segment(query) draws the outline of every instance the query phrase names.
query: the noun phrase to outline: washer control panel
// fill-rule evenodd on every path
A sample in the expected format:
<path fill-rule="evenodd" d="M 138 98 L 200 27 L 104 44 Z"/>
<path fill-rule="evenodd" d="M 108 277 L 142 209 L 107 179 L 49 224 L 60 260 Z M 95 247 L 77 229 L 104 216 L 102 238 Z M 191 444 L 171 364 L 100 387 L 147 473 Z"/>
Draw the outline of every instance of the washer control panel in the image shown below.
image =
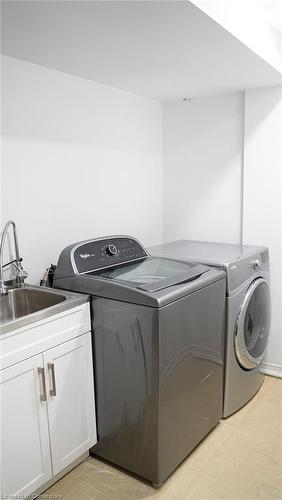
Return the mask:
<path fill-rule="evenodd" d="M 118 253 L 117 247 L 115 245 L 111 244 L 110 243 L 107 247 L 107 251 L 109 254 L 110 255 L 117 255 Z"/>
<path fill-rule="evenodd" d="M 76 273 L 80 274 L 97 271 L 103 269 L 147 257 L 148 253 L 136 239 L 129 237 L 108 237 L 110 238 L 92 240 L 78 244 L 72 249 L 71 256 L 73 268 Z"/>

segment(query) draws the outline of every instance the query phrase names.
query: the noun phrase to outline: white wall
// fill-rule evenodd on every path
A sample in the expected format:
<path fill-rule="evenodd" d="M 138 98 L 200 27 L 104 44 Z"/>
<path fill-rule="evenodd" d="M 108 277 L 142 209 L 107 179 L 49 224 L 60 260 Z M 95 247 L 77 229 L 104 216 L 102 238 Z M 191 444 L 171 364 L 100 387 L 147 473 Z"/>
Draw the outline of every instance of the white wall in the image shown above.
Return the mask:
<path fill-rule="evenodd" d="M 146 245 L 159 243 L 162 233 L 162 163 L 161 104 L 156 101 L 56 71 L 11 58 L 3 57 L 3 159 L 2 186 L 3 224 L 10 218 L 16 221 L 19 231 L 19 238 L 25 267 L 29 273 L 29 282 L 37 282 L 46 266 L 57 261 L 59 251 L 69 243 L 93 237 L 113 234 L 131 234 L 139 238 Z"/>
<path fill-rule="evenodd" d="M 272 309 L 272 327 L 266 360 L 268 370 L 282 374 L 282 87 L 267 89 L 246 91 L 246 120 L 244 186 L 244 215 L 243 238 L 244 243 L 249 244 L 254 243 L 268 246 L 270 250 L 271 268 Z"/>
<path fill-rule="evenodd" d="M 228 95 L 208 98 L 195 98 L 190 101 L 164 105 L 163 115 L 164 125 L 164 240 L 168 241 L 185 237 L 193 239 L 238 243 L 240 236 L 241 157 L 242 147 L 242 112 L 243 102 L 241 92 Z"/>

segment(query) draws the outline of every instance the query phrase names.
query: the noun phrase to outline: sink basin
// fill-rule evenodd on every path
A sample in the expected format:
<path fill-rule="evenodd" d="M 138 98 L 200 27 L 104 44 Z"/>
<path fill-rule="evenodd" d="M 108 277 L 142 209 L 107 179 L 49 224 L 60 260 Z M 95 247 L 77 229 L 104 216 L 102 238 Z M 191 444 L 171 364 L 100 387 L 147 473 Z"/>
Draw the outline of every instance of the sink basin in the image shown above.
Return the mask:
<path fill-rule="evenodd" d="M 0 297 L 0 323 L 8 322 L 21 317 L 28 315 L 57 304 L 66 300 L 65 296 L 54 293 L 44 290 L 29 288 L 22 288 L 10 290 L 8 294 Z"/>
<path fill-rule="evenodd" d="M 10 289 L 7 295 L 0 296 L 0 333 L 4 333 L 40 320 L 57 313 L 62 312 L 70 308 L 88 301 L 88 296 L 66 291 L 27 285 L 23 288 Z"/>

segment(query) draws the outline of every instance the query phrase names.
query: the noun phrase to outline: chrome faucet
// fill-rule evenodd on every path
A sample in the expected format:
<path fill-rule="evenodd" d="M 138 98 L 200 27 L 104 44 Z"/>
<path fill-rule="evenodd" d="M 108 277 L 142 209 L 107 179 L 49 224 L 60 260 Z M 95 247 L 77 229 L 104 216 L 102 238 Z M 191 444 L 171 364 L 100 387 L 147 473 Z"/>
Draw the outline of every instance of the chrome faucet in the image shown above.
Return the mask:
<path fill-rule="evenodd" d="M 19 254 L 19 248 L 17 235 L 16 224 L 12 221 L 8 221 L 3 230 L 1 238 L 0 247 L 0 295 L 8 295 L 8 288 L 5 283 L 3 270 L 6 266 L 10 265 L 14 265 L 16 272 L 16 287 L 23 287 L 27 274 L 24 270 L 21 263 L 22 259 Z M 4 251 L 4 247 L 7 234 L 8 230 L 11 225 L 13 226 L 13 230 L 15 253 L 15 259 L 8 263 L 3 266 Z"/>

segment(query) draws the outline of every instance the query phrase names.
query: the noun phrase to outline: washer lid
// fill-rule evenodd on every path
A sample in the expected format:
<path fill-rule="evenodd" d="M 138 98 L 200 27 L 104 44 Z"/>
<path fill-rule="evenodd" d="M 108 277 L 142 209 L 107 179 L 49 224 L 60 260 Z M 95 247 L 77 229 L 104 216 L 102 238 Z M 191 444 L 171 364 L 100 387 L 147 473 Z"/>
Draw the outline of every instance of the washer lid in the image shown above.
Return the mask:
<path fill-rule="evenodd" d="M 128 285 L 147 292 L 156 292 L 179 284 L 188 282 L 198 278 L 201 275 L 210 269 L 203 265 L 199 265 L 168 259 L 153 257 L 148 257 L 141 261 L 122 265 L 122 266 L 96 272 L 90 274 Z"/>

